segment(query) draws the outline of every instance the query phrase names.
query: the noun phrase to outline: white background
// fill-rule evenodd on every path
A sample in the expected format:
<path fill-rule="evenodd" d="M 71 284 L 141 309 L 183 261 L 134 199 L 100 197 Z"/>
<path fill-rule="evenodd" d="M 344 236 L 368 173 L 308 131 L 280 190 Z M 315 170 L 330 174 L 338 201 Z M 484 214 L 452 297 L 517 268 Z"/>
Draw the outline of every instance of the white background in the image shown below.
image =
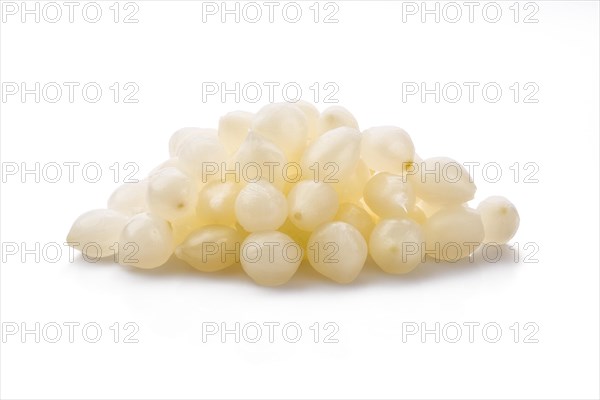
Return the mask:
<path fill-rule="evenodd" d="M 599 118 L 599 7 L 597 2 L 537 1 L 537 23 L 524 23 L 524 2 L 516 24 L 510 2 L 499 2 L 503 15 L 498 23 L 485 22 L 479 6 L 470 24 L 466 13 L 457 24 L 407 15 L 403 23 L 402 2 L 338 1 L 337 24 L 314 23 L 309 1 L 301 3 L 304 15 L 299 23 L 287 23 L 276 8 L 275 22 L 220 22 L 218 14 L 202 22 L 202 2 L 138 1 L 137 24 L 114 23 L 111 2 L 100 2 L 104 14 L 97 24 L 85 22 L 78 7 L 73 22 L 20 21 L 20 13 L 2 22 L 0 71 L 2 83 L 97 82 L 105 90 L 97 104 L 85 101 L 78 90 L 73 104 L 65 97 L 55 104 L 12 95 L 1 103 L 1 155 L 4 171 L 8 163 L 97 162 L 104 174 L 98 183 L 87 183 L 77 168 L 73 184 L 65 176 L 57 183 L 35 182 L 35 176 L 7 176 L 1 187 L 1 240 L 30 246 L 62 243 L 75 217 L 90 209 L 102 207 L 116 185 L 110 165 L 132 161 L 140 165 L 139 178 L 167 157 L 168 135 L 182 126 L 216 127 L 219 116 L 234 109 L 256 110 L 269 101 L 265 93 L 257 104 L 214 96 L 202 102 L 202 82 L 297 82 L 311 101 L 310 84 L 333 82 L 340 88 L 334 98 L 354 113 L 362 128 L 386 124 L 402 125 L 412 136 L 420 156 L 446 155 L 461 161 L 497 162 L 504 174 L 498 183 L 487 182 L 477 169 L 478 201 L 490 194 L 503 194 L 518 206 L 522 226 L 513 240 L 522 261 L 515 263 L 509 249 L 498 263 L 425 264 L 408 276 L 389 276 L 368 265 L 354 284 L 338 287 L 303 266 L 288 285 L 274 289 L 258 287 L 237 266 L 218 274 L 201 274 L 176 262 L 154 271 L 139 271 L 106 262 L 69 261 L 66 248 L 58 262 L 2 253 L 1 288 L 1 323 L 36 324 L 78 322 L 73 344 L 68 342 L 66 326 L 59 343 L 35 342 L 34 336 L 6 335 L 1 346 L 0 395 L 4 398 L 272 398 L 297 397 L 392 398 L 599 398 L 598 146 Z M 504 90 L 497 103 L 487 102 L 476 89 L 473 103 L 464 96 L 456 103 L 413 96 L 403 103 L 402 82 L 480 82 L 497 82 Z M 204 323 L 299 323 L 303 332 L 300 342 L 288 343 L 277 329 L 273 344 L 265 336 L 256 344 L 213 336 L 202 342 L 202 328 Z M 478 322 L 472 344 L 465 326 L 459 343 L 416 335 L 401 339 L 406 322 L 436 324 Z M 132 82 L 139 85 L 138 104 L 114 103 L 110 84 Z M 537 103 L 513 102 L 513 82 L 538 84 Z M 98 343 L 89 343 L 81 336 L 81 325 L 95 321 L 104 331 Z M 487 343 L 480 328 L 491 321 L 503 328 L 498 343 Z M 524 183 L 524 163 L 536 163 L 538 183 Z M 124 323 L 137 323 L 136 343 L 123 343 Z M 324 323 L 337 323 L 336 343 L 323 343 Z M 527 321 L 538 325 L 537 343 L 523 343 Z M 524 262 L 527 242 L 538 245 L 537 263 Z M 112 324 L 121 323 L 120 343 L 114 343 Z M 310 326 L 321 323 L 321 336 L 316 344 Z M 516 184 L 510 166 L 520 162 L 521 174 Z M 517 344 L 510 326 L 521 324 Z M 317 107 L 326 109 L 322 92 Z"/>

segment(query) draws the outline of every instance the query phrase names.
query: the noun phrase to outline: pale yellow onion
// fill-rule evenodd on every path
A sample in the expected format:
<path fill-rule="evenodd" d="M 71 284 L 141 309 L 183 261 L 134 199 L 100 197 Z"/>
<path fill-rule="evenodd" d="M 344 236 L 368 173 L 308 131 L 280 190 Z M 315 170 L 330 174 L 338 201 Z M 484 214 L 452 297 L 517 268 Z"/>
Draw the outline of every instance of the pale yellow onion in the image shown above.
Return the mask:
<path fill-rule="evenodd" d="M 251 128 L 254 132 L 276 144 L 284 153 L 287 160 L 294 161 L 298 159 L 306 145 L 308 134 L 308 122 L 302 110 L 291 103 L 275 103 L 264 106 L 255 116 Z"/>
<path fill-rule="evenodd" d="M 365 263 L 368 252 L 367 243 L 360 232 L 353 226 L 345 222 L 337 221 L 321 224 L 312 234 L 307 245 L 308 258 L 309 262 L 314 269 L 323 275 L 339 283 L 345 284 L 354 281 L 360 273 Z"/>
<path fill-rule="evenodd" d="M 304 114 L 306 118 L 308 125 L 308 133 L 307 137 L 309 143 L 311 141 L 317 137 L 317 124 L 320 114 L 317 108 L 312 104 L 304 100 L 300 100 L 293 104 L 301 110 Z"/>
<path fill-rule="evenodd" d="M 121 231 L 128 221 L 128 216 L 111 209 L 95 209 L 87 212 L 79 216 L 74 222 L 67 236 L 67 241 L 69 245 L 80 251 L 90 258 L 95 259 L 114 255 L 118 248 L 117 244 Z"/>
<path fill-rule="evenodd" d="M 299 245 L 291 238 L 283 233 L 276 231 L 266 231 L 253 233 L 246 237 L 241 246 L 240 262 L 244 271 L 258 284 L 268 286 L 276 286 L 284 284 L 295 274 L 300 264 L 303 257 L 303 252 Z"/>
<path fill-rule="evenodd" d="M 424 236 L 421 227 L 415 222 L 410 219 L 383 219 L 377 224 L 370 235 L 369 244 L 369 253 L 377 265 L 386 272 L 393 274 L 403 274 L 411 271 L 422 262 L 423 256 L 421 250 L 424 243 Z"/>
<path fill-rule="evenodd" d="M 189 139 L 195 137 L 217 137 L 217 131 L 213 129 L 206 128 L 190 127 L 186 127 L 178 130 L 172 135 L 169 141 L 169 154 L 172 158 L 177 155 L 181 146 Z"/>
<path fill-rule="evenodd" d="M 312 231 L 318 226 L 323 223 L 332 221 L 337 212 L 339 205 L 338 196 L 334 189 L 327 183 L 306 180 L 296 184 L 289 193 L 287 198 L 288 204 L 288 217 L 290 221 L 300 229 L 306 231 Z"/>
<path fill-rule="evenodd" d="M 361 149 L 361 157 L 371 170 L 390 172 L 396 174 L 402 173 L 408 163 L 412 163 L 415 151 L 413 143 L 407 132 L 401 128 L 393 126 L 379 126 L 367 129 L 362 132 Z"/>
<path fill-rule="evenodd" d="M 330 106 L 321 113 L 317 121 L 317 134 L 321 135 L 331 130 L 341 127 L 346 127 L 353 128 L 357 130 L 359 129 L 358 123 L 352 113 L 342 106 Z"/>
<path fill-rule="evenodd" d="M 287 161 L 284 153 L 279 147 L 269 140 L 251 131 L 247 136 L 234 156 L 228 166 L 228 170 L 233 171 L 238 178 L 236 181 L 245 184 L 262 178 L 281 190 L 284 185 L 284 171 Z"/>
<path fill-rule="evenodd" d="M 415 163 L 413 168 L 407 171 L 408 180 L 412 183 L 417 196 L 424 201 L 432 205 L 448 206 L 461 204 L 472 200 L 476 191 L 476 187 L 467 170 L 461 164 L 454 160 L 446 157 L 429 158 L 420 163 Z"/>
<path fill-rule="evenodd" d="M 517 210 L 513 203 L 504 197 L 500 196 L 491 196 L 480 202 L 477 208 L 481 216 L 485 234 L 484 243 L 488 243 L 505 244 L 514 236 L 518 229 L 520 222 L 520 218 Z"/>
<path fill-rule="evenodd" d="M 423 227 L 426 243 L 426 247 L 423 251 L 429 256 L 436 260 L 456 261 L 462 258 L 468 257 L 482 242 L 484 238 L 484 229 L 480 213 L 470 208 L 458 205 L 442 209 L 427 219 Z"/>
<path fill-rule="evenodd" d="M 371 177 L 371 172 L 362 159 L 359 160 L 354 170 L 347 178 L 331 184 L 338 194 L 340 202 L 355 202 L 359 200 L 363 197 L 363 191 L 366 184 Z"/>
<path fill-rule="evenodd" d="M 318 137 L 305 151 L 300 161 L 303 179 L 307 180 L 322 181 L 328 183 L 334 183 L 341 182 L 351 176 L 355 169 L 359 160 L 360 154 L 360 132 L 353 128 L 341 127 L 330 131 Z"/>
<path fill-rule="evenodd" d="M 168 167 L 158 172 L 150 177 L 148 182 L 146 202 L 151 213 L 169 221 L 173 221 L 178 219 L 187 217 L 195 214 L 197 197 L 197 186 L 195 181 L 188 175 L 176 168 L 172 167 Z"/>
<path fill-rule="evenodd" d="M 193 176 L 192 170 L 186 167 L 179 159 L 180 158 L 175 156 L 168 159 L 164 161 L 155 167 L 148 173 L 148 178 L 158 173 L 167 168 L 173 167 L 178 169 L 191 176 Z"/>
<path fill-rule="evenodd" d="M 146 202 L 146 196 L 148 181 L 146 180 L 141 180 L 141 181 L 122 184 L 113 191 L 107 202 L 108 208 L 130 216 L 139 213 L 149 211 Z"/>
<path fill-rule="evenodd" d="M 342 203 L 334 219 L 340 221 L 348 223 L 354 226 L 363 236 L 367 241 L 375 225 L 371 216 L 364 208 L 359 205 L 352 203 Z"/>
<path fill-rule="evenodd" d="M 233 154 L 240 146 L 245 139 L 252 124 L 254 114 L 246 111 L 234 111 L 226 114 L 219 119 L 218 134 L 220 140 L 230 154 Z"/>
<path fill-rule="evenodd" d="M 209 225 L 198 229 L 190 234 L 185 241 L 178 246 L 175 251 L 175 256 L 186 262 L 193 267 L 201 271 L 210 272 L 221 270 L 239 261 L 239 256 L 241 248 L 242 236 L 234 229 L 228 226 L 216 225 Z"/>
<path fill-rule="evenodd" d="M 288 213 L 286 199 L 282 192 L 266 181 L 261 181 L 254 183 L 250 183 L 243 188 L 238 195 L 235 202 L 235 215 L 240 225 L 248 232 L 267 231 L 277 230 L 284 223 Z"/>
<path fill-rule="evenodd" d="M 212 224 L 233 226 L 236 222 L 235 211 L 235 201 L 239 192 L 242 188 L 241 185 L 235 182 L 228 182 L 212 181 L 203 186 L 199 193 L 196 208 L 196 214 L 199 220 L 202 224 L 207 225 Z"/>
<path fill-rule="evenodd" d="M 227 153 L 224 146 L 220 142 L 218 137 L 199 137 L 195 136 L 185 140 L 184 145 L 180 146 L 176 155 L 183 166 L 184 170 L 189 171 L 192 176 L 201 183 L 207 183 L 208 181 L 221 179 L 221 174 L 227 158 Z"/>
<path fill-rule="evenodd" d="M 119 241 L 119 264 L 145 269 L 149 269 L 156 268 L 166 263 L 172 254 L 174 249 L 173 233 L 170 224 L 165 220 L 148 213 L 141 213 L 132 217 L 127 223 L 120 234 Z"/>
<path fill-rule="evenodd" d="M 406 217 L 408 211 L 414 208 L 416 201 L 415 194 L 410 182 L 408 182 L 404 176 L 384 172 L 380 172 L 372 177 L 366 185 L 364 189 L 364 200 L 370 209 L 381 218 Z"/>

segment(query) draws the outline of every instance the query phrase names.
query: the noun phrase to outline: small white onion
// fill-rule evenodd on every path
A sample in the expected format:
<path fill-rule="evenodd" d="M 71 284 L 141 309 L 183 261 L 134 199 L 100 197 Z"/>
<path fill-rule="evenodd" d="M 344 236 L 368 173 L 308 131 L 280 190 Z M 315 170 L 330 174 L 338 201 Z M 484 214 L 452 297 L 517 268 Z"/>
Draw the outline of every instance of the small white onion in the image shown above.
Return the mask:
<path fill-rule="evenodd" d="M 244 184 L 261 178 L 276 186 L 279 190 L 283 188 L 285 181 L 283 172 L 287 162 L 285 155 L 279 147 L 269 140 L 250 131 L 233 158 L 228 167 L 228 171 L 234 171 L 238 181 Z"/>
<path fill-rule="evenodd" d="M 480 213 L 470 208 L 458 205 L 442 209 L 427 219 L 423 227 L 426 243 L 426 248 L 422 251 L 436 260 L 456 261 L 462 258 L 468 257 L 482 242 L 484 238 L 484 229 Z"/>
<path fill-rule="evenodd" d="M 154 168 L 148 173 L 148 178 L 154 175 L 167 168 L 173 167 L 178 169 L 191 176 L 193 176 L 192 171 L 188 170 L 182 163 L 177 156 L 168 159 L 158 165 Z"/>
<path fill-rule="evenodd" d="M 300 229 L 306 231 L 312 231 L 319 225 L 323 223 L 332 221 L 337 212 L 339 205 L 337 193 L 330 185 L 322 182 L 306 181 L 301 181 L 295 185 L 289 193 L 287 198 L 288 204 L 289 220 Z"/>
<path fill-rule="evenodd" d="M 303 257 L 303 252 L 300 246 L 291 238 L 283 233 L 276 231 L 264 231 L 250 234 L 243 242 L 241 248 L 240 260 L 243 269 L 257 284 L 268 286 L 276 286 L 284 284 L 294 275 L 298 268 Z"/>
<path fill-rule="evenodd" d="M 307 246 L 308 258 L 309 262 L 317 272 L 339 283 L 347 284 L 355 280 L 364 266 L 368 252 L 367 243 L 360 232 L 353 226 L 345 222 L 337 221 L 322 224 L 311 235 Z"/>
<path fill-rule="evenodd" d="M 185 218 L 195 214 L 196 209 L 197 191 L 197 186 L 195 181 L 185 173 L 174 167 L 169 167 L 158 172 L 149 178 L 148 184 L 146 201 L 150 212 L 160 217 L 169 221 L 174 221 L 181 218 Z"/>
<path fill-rule="evenodd" d="M 306 118 L 308 126 L 308 142 L 312 141 L 313 139 L 317 137 L 317 125 L 320 113 L 316 107 L 312 104 L 304 100 L 300 100 L 293 104 L 300 109 L 304 114 Z"/>
<path fill-rule="evenodd" d="M 106 209 L 96 209 L 85 213 L 78 217 L 73 224 L 67 236 L 67 241 L 73 247 L 93 259 L 110 256 L 116 253 L 118 249 L 117 243 L 121 232 L 128 220 L 127 216 L 114 210 Z"/>
<path fill-rule="evenodd" d="M 341 127 L 329 131 L 319 137 L 307 148 L 302 156 L 300 164 L 302 169 L 303 178 L 330 183 L 340 182 L 348 178 L 354 172 L 360 157 L 360 132 L 353 128 Z"/>
<path fill-rule="evenodd" d="M 302 110 L 294 105 L 289 103 L 273 103 L 265 106 L 256 114 L 251 128 L 254 132 L 275 143 L 284 153 L 288 161 L 294 161 L 299 158 L 306 144 L 308 136 L 308 122 Z"/>
<path fill-rule="evenodd" d="M 476 187 L 467 170 L 461 164 L 454 160 L 446 157 L 436 157 L 427 159 L 420 163 L 414 163 L 407 171 L 408 180 L 412 183 L 417 196 L 424 201 L 432 205 L 448 206 L 461 204 L 472 200 L 476 191 Z"/>
<path fill-rule="evenodd" d="M 129 183 L 125 183 L 116 188 L 108 200 L 107 204 L 108 208 L 122 213 L 128 215 L 132 215 L 143 212 L 147 212 L 148 208 L 146 202 L 146 196 L 148 181 L 146 180 L 141 180 L 141 181 Z"/>
<path fill-rule="evenodd" d="M 362 159 L 359 159 L 357 164 L 354 170 L 347 178 L 331 184 L 338 194 L 340 202 L 356 202 L 363 197 L 363 191 L 365 186 L 372 176 L 370 170 Z"/>
<path fill-rule="evenodd" d="M 520 222 L 520 218 L 517 210 L 513 203 L 504 197 L 500 196 L 491 196 L 482 201 L 477 208 L 481 216 L 485 233 L 484 243 L 488 243 L 505 244 L 513 237 L 518 229 Z"/>
<path fill-rule="evenodd" d="M 359 129 L 358 123 L 354 116 L 345 108 L 341 106 L 330 106 L 321 113 L 317 122 L 317 132 L 319 136 L 331 130 L 341 127 L 346 127 L 353 128 L 357 130 Z"/>
<path fill-rule="evenodd" d="M 335 220 L 348 223 L 355 227 L 363 236 L 367 241 L 375 225 L 371 216 L 366 210 L 357 204 L 349 203 L 342 203 L 339 208 L 338 212 L 335 217 Z"/>
<path fill-rule="evenodd" d="M 202 183 L 221 178 L 221 170 L 227 159 L 227 153 L 224 146 L 220 142 L 217 137 L 202 137 L 194 136 L 185 141 L 183 145 L 179 147 L 177 154 L 176 154 L 185 171 L 190 173 L 192 177 Z"/>
<path fill-rule="evenodd" d="M 202 224 L 207 225 L 213 224 L 220 225 L 234 225 L 236 221 L 235 216 L 235 202 L 238 194 L 242 186 L 234 182 L 228 182 L 212 181 L 205 185 L 200 191 L 196 207 L 196 213 L 199 220 Z"/>
<path fill-rule="evenodd" d="M 181 146 L 188 140 L 195 137 L 200 137 L 217 138 L 217 131 L 213 129 L 205 128 L 190 127 L 186 127 L 178 130 L 172 135 L 169 141 L 169 153 L 172 158 L 177 155 Z"/>
<path fill-rule="evenodd" d="M 413 143 L 407 132 L 400 128 L 393 126 L 381 126 L 368 129 L 362 132 L 361 151 L 361 156 L 371 170 L 384 171 L 396 174 L 401 174 L 408 164 L 412 163 L 415 151 Z"/>
<path fill-rule="evenodd" d="M 415 222 L 409 219 L 384 219 L 377 224 L 371 234 L 369 241 L 369 253 L 377 265 L 386 272 L 394 274 L 403 274 L 412 271 L 416 266 L 420 264 L 423 256 L 421 250 L 424 243 L 424 237 L 421 227 Z"/>
<path fill-rule="evenodd" d="M 234 153 L 240 146 L 246 137 L 251 126 L 254 116 L 252 113 L 243 111 L 234 111 L 226 114 L 219 119 L 218 135 L 221 142 L 230 154 Z"/>
<path fill-rule="evenodd" d="M 248 232 L 267 231 L 272 231 L 276 230 L 284 223 L 288 213 L 286 199 L 282 192 L 266 181 L 262 180 L 254 183 L 250 183 L 243 188 L 238 195 L 235 202 L 235 215 L 240 225 Z"/>
<path fill-rule="evenodd" d="M 381 172 L 373 176 L 364 188 L 364 200 L 371 210 L 381 218 L 405 217 L 409 211 L 414 208 L 416 201 L 415 194 L 410 182 L 402 175 L 397 175 L 385 172 Z"/>
<path fill-rule="evenodd" d="M 197 230 L 191 233 L 183 243 L 176 248 L 175 255 L 200 271 L 211 272 L 221 270 L 239 261 L 239 256 L 242 239 L 241 235 L 233 228 L 227 226 L 217 225 L 208 225 Z"/>
<path fill-rule="evenodd" d="M 147 269 L 156 268 L 166 263 L 172 254 L 174 249 L 174 243 L 172 230 L 170 224 L 165 220 L 151 214 L 145 213 L 134 215 L 127 223 L 120 234 L 119 241 L 119 260 L 120 264 L 133 266 L 138 268 Z"/>

